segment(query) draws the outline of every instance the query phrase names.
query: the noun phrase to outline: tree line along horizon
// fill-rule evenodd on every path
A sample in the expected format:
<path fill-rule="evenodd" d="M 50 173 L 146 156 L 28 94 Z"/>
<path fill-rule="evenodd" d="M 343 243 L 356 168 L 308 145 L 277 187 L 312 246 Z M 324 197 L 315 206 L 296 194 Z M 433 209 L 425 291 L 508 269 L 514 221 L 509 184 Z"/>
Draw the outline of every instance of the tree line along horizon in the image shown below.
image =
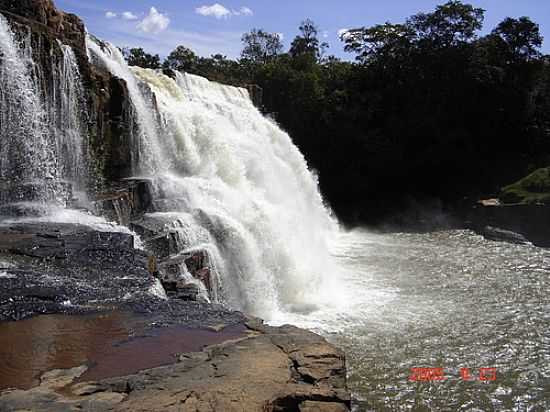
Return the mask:
<path fill-rule="evenodd" d="M 550 166 L 550 57 L 540 52 L 543 41 L 539 26 L 528 17 L 506 18 L 486 35 L 481 35 L 485 10 L 457 0 L 451 0 L 429 12 L 415 14 L 401 23 L 386 23 L 348 30 L 341 37 L 345 50 L 355 55 L 355 62 L 344 61 L 327 53 L 330 47 L 319 39 L 320 30 L 312 20 L 305 19 L 286 53 L 279 35 L 255 28 L 242 36 L 243 47 L 240 59 L 232 61 L 219 53 L 208 58 L 198 56 L 186 46 L 177 46 L 162 63 L 158 55 L 150 55 L 140 48 L 122 50 L 129 64 L 148 68 L 180 70 L 230 85 L 258 84 L 263 90 L 264 110 L 273 114 L 278 123 L 285 129 L 319 175 L 321 191 L 337 215 L 346 223 L 376 223 L 393 216 L 413 204 L 434 202 L 451 205 L 463 199 L 498 195 L 499 189 L 540 167 Z"/>

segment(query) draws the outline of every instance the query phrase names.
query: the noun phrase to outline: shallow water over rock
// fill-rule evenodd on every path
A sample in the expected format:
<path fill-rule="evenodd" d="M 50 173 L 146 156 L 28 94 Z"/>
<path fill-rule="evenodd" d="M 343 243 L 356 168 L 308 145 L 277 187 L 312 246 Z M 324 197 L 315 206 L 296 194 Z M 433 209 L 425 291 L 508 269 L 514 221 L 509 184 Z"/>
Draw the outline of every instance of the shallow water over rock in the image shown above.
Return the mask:
<path fill-rule="evenodd" d="M 0 323 L 0 389 L 13 388 L 27 389 L 37 385 L 42 374 L 53 369 L 68 369 L 87 364 L 88 370 L 80 377 L 81 381 L 98 380 L 132 374 L 142 370 L 169 364 L 176 362 L 178 354 L 199 351 L 205 346 L 216 344 L 241 336 L 246 328 L 241 323 L 219 330 L 190 328 L 183 325 L 173 325 L 162 328 L 150 328 L 151 318 L 123 312 L 110 312 L 108 313 L 80 316 L 58 315 L 45 315 L 22 321 Z"/>

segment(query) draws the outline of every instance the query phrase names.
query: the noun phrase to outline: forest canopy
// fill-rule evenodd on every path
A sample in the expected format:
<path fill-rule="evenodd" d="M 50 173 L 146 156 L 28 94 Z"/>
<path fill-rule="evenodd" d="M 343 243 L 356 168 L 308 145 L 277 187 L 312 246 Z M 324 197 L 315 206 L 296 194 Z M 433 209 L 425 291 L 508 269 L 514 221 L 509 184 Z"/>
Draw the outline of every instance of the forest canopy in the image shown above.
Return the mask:
<path fill-rule="evenodd" d="M 204 76 L 212 80 L 235 85 L 257 84 L 263 89 L 263 110 L 271 114 L 287 130 L 306 157 L 311 167 L 319 173 L 321 189 L 330 204 L 343 221 L 368 223 L 390 215 L 408 203 L 437 199 L 446 203 L 455 202 L 467 196 L 474 197 L 498 193 L 501 187 L 535 170 L 550 164 L 550 58 L 540 52 L 543 41 L 538 25 L 528 17 L 507 18 L 482 36 L 485 10 L 454 0 L 438 6 L 434 11 L 415 14 L 402 22 L 383 22 L 373 26 L 352 28 L 341 35 L 341 42 L 356 62 L 344 61 L 328 53 L 330 46 L 320 40 L 320 29 L 310 18 L 303 21 L 289 49 L 285 52 L 278 35 L 256 27 L 242 37 L 243 47 L 240 59 L 232 60 L 222 55 L 200 57 L 184 46 L 177 47 L 162 64 L 155 56 L 145 57 L 142 49 L 131 49 L 127 56 L 129 63 L 147 67 L 180 70 Z"/>

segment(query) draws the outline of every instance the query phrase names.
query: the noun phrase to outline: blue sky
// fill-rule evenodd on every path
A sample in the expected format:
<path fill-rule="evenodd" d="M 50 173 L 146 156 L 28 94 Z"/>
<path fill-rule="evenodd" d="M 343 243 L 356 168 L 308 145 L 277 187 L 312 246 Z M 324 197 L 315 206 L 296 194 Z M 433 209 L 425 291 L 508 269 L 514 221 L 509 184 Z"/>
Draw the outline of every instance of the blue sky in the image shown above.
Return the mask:
<path fill-rule="evenodd" d="M 88 31 L 119 46 L 142 47 L 148 51 L 165 56 L 180 43 L 205 56 L 220 52 L 232 58 L 238 57 L 241 49 L 240 36 L 252 28 L 262 28 L 268 31 L 281 34 L 286 48 L 297 33 L 297 28 L 303 19 L 311 18 L 320 26 L 323 40 L 330 44 L 329 53 L 346 58 L 352 57 L 344 52 L 337 33 L 341 29 L 373 25 L 387 21 L 402 22 L 407 17 L 420 11 L 430 11 L 446 0 L 274 0 L 94 0 L 56 0 L 57 7 L 77 14 L 85 21 Z M 486 10 L 485 32 L 489 31 L 505 17 L 528 16 L 540 25 L 542 33 L 547 40 L 542 48 L 545 53 L 550 53 L 550 0 L 473 0 L 468 2 Z"/>

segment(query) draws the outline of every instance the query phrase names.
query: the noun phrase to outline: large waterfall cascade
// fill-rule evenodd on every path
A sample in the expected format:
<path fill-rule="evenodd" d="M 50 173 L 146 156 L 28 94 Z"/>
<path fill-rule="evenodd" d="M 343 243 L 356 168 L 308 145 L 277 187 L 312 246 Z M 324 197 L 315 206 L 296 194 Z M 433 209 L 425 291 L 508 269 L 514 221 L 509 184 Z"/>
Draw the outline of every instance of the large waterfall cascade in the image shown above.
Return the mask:
<path fill-rule="evenodd" d="M 157 193 L 156 216 L 173 221 L 173 229 L 180 231 L 183 252 L 198 249 L 208 250 L 217 278 L 219 300 L 234 308 L 245 310 L 269 319 L 283 310 L 312 310 L 319 296 L 317 290 L 328 277 L 336 274 L 327 250 L 327 239 L 337 228 L 323 204 L 315 177 L 308 169 L 304 158 L 287 135 L 273 122 L 265 118 L 253 105 L 245 89 L 221 85 L 190 74 L 175 73 L 175 79 L 156 71 L 138 68 L 128 68 L 119 50 L 108 43 L 99 42 L 89 36 L 87 40 L 89 57 L 126 81 L 138 126 L 137 134 L 134 138 L 138 148 L 133 169 L 137 174 L 153 177 Z"/>
<path fill-rule="evenodd" d="M 19 41 L 4 16 L 0 15 L 0 84 L 0 133 L 2 140 L 0 147 L 0 206 L 9 207 L 16 205 L 37 208 L 54 205 L 65 205 L 73 188 L 77 191 L 84 191 L 87 183 L 87 167 L 85 141 L 86 132 L 83 128 L 82 119 L 84 108 L 82 84 L 74 52 L 69 46 L 59 43 L 60 57 L 52 56 L 52 85 L 45 85 L 48 81 L 33 60 L 32 39 L 30 29 L 23 40 Z"/>
<path fill-rule="evenodd" d="M 176 73 L 174 79 L 153 70 L 133 68 L 134 74 L 154 92 L 159 112 L 161 134 L 174 149 L 165 163 L 174 165 L 173 169 L 156 180 L 159 192 L 169 200 L 167 212 L 179 211 L 182 220 L 197 233 L 207 233 L 190 246 L 196 247 L 199 242 L 207 244 L 219 265 L 221 296 L 229 305 L 269 318 L 279 311 L 294 310 L 311 310 L 318 296 L 317 291 L 327 277 L 337 275 L 327 252 L 327 240 L 337 228 L 323 204 L 315 178 L 308 169 L 304 158 L 287 135 L 274 123 L 263 116 L 253 105 L 245 89 L 217 84 L 198 76 Z"/>

